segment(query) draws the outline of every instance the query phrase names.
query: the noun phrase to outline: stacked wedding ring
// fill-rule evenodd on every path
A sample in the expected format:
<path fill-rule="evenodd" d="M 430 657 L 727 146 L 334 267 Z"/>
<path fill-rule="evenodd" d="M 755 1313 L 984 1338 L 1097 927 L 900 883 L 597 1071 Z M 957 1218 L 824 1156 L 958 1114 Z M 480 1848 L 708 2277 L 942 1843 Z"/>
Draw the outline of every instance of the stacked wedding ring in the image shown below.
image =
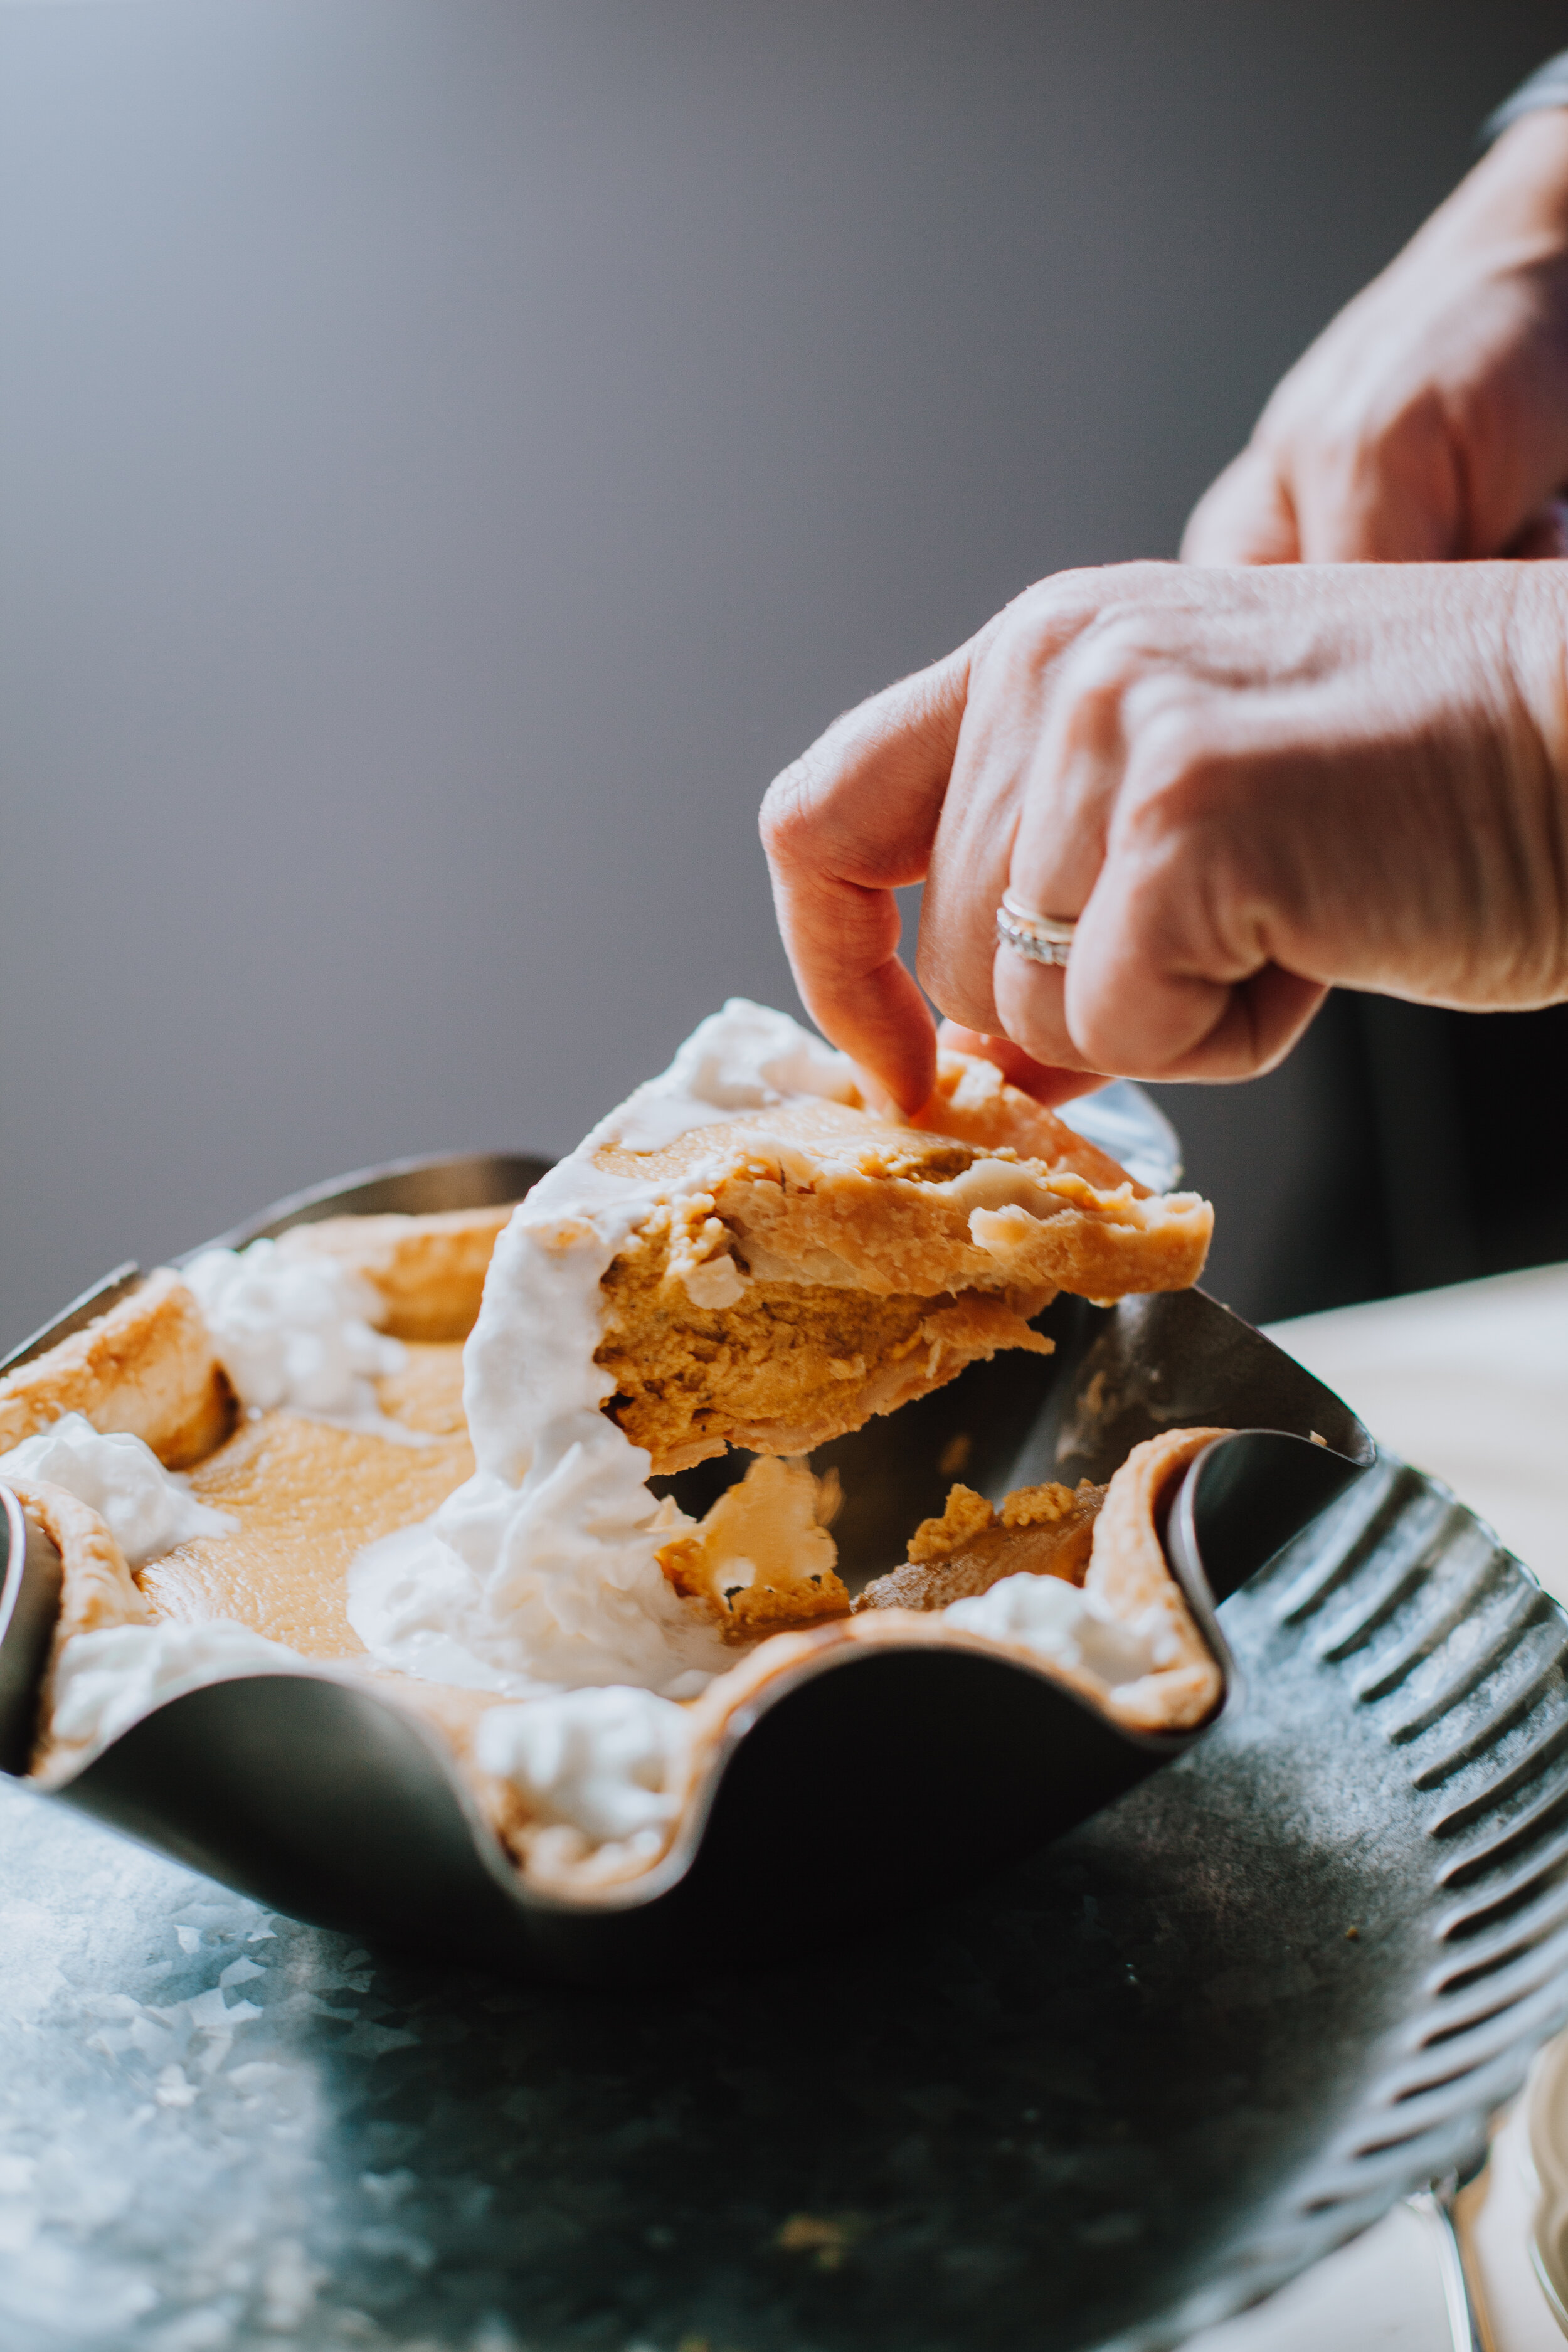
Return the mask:
<path fill-rule="evenodd" d="M 994 918 L 998 941 L 1026 960 L 1039 964 L 1066 967 L 1078 924 L 1076 919 L 1056 919 L 1024 906 L 1005 892 Z"/>

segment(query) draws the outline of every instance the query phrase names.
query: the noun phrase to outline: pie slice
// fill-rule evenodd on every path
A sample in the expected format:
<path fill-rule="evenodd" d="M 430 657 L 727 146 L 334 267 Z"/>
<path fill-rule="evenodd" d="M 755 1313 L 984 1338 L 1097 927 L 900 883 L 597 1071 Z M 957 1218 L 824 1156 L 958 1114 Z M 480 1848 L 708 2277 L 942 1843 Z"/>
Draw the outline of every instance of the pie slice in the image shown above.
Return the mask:
<path fill-rule="evenodd" d="M 482 1381 L 489 1337 L 508 1367 L 529 1342 L 548 1349 L 566 1282 L 579 1299 L 594 1286 L 595 1360 L 608 1386 L 603 1408 L 659 1475 L 676 1472 L 734 1445 L 766 1454 L 802 1454 L 949 1381 L 969 1363 L 1009 1349 L 1050 1352 L 1031 1321 L 1061 1289 L 1100 1300 L 1193 1285 L 1203 1269 L 1213 1212 L 1196 1194 L 1153 1195 L 984 1062 L 944 1055 L 935 1096 L 917 1123 L 893 1121 L 868 1106 L 853 1067 L 782 1015 L 735 999 L 690 1038 L 669 1070 L 607 1118 L 528 1198 L 497 1264 L 476 1339 L 475 1370 Z M 507 1406 L 498 1392 L 494 1427 L 503 1444 Z"/>

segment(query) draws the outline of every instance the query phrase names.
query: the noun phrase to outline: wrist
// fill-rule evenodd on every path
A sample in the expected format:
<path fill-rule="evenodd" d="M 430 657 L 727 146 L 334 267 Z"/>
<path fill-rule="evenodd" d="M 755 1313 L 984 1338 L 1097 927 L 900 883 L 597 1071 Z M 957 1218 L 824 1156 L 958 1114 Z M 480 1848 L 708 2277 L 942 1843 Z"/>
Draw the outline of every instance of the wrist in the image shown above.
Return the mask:
<path fill-rule="evenodd" d="M 1523 889 L 1514 987 L 1502 1001 L 1521 1004 L 1559 1002 L 1568 995 L 1568 561 L 1507 564 L 1507 607 L 1504 621 L 1505 691 L 1511 706 L 1512 722 L 1505 716 L 1501 731 L 1500 837 L 1513 839 L 1512 859 Z"/>
<path fill-rule="evenodd" d="M 1551 252 L 1568 248 L 1568 104 L 1533 110 L 1514 120 L 1427 225 L 1450 224 L 1491 244 L 1518 240 Z"/>
<path fill-rule="evenodd" d="M 1568 561 L 1508 564 L 1504 572 L 1510 593 L 1504 629 L 1508 686 L 1539 748 L 1538 756 L 1562 793 L 1568 793 Z"/>
<path fill-rule="evenodd" d="M 1499 192 L 1522 217 L 1568 221 L 1568 105 L 1542 109 L 1522 116 L 1502 133 L 1477 170 L 1493 178 Z"/>
<path fill-rule="evenodd" d="M 1547 59 L 1491 113 L 1481 128 L 1482 142 L 1493 142 L 1519 120 L 1540 111 L 1568 108 L 1568 51 L 1563 51 Z"/>

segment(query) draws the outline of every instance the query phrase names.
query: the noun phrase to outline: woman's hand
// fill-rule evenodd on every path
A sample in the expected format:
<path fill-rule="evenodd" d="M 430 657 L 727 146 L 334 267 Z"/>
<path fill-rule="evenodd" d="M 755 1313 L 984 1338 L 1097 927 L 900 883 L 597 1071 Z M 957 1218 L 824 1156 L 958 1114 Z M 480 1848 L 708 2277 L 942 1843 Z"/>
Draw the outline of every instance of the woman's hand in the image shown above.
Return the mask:
<path fill-rule="evenodd" d="M 1475 559 L 1503 554 L 1568 554 L 1556 494 L 1568 483 L 1568 110 L 1547 109 L 1518 120 L 1389 267 L 1338 316 L 1276 389 L 1247 446 L 1201 500 L 1187 526 L 1183 556 L 1202 564 Z"/>
<path fill-rule="evenodd" d="M 1208 1080 L 1250 1076 L 1279 1062 L 1334 982 L 1454 1006 L 1524 1008 L 1568 997 L 1568 563 L 1220 570 L 1144 564 L 1061 575 L 1030 589 L 955 654 L 845 715 L 769 790 L 762 818 L 781 925 L 803 997 L 822 1028 L 913 1111 L 932 1086 L 935 1034 L 921 995 L 898 960 L 897 887 L 925 880 L 918 970 L 942 1012 L 971 1031 L 1009 1041 L 1016 1074 L 1058 1099 L 1076 1087 L 1065 1071 Z M 994 914 L 1005 888 L 1041 912 L 1081 919 L 1067 972 L 1029 963 L 995 941 Z"/>

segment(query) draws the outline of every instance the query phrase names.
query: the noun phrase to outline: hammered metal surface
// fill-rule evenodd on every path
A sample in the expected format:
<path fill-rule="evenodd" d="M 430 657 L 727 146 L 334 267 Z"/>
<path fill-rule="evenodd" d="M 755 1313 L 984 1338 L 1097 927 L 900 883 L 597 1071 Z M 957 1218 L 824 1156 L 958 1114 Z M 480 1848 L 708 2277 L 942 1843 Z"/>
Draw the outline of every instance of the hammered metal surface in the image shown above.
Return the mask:
<path fill-rule="evenodd" d="M 931 1907 L 892 1927 L 732 1974 L 696 1955 L 677 1985 L 606 1995 L 376 1957 L 200 1882 L 18 1793 L 0 1802 L 10 1897 L 4 2025 L 15 2095 L 0 2119 L 0 2312 L 19 2344 L 248 2347 L 425 2344 L 437 2352 L 613 2352 L 699 2339 L 742 2352 L 1070 2352 L 1100 2343 L 1152 2352 L 1267 2292 L 1422 2183 L 1478 2154 L 1488 2116 L 1568 2012 L 1568 1620 L 1481 1526 L 1435 1483 L 1386 1460 L 1221 1609 L 1241 1693 L 1210 1738 L 1049 1848 L 954 1902 L 953 1825 L 931 1843 Z M 1149 1301 L 1109 1319 L 1072 1308 L 1050 1396 L 995 1423 L 998 1456 L 1086 1468 L 1134 1428 L 1188 1419 L 1218 1381 L 1237 1421 L 1299 1371 L 1210 1302 Z M 826 1815 L 847 1792 L 816 1785 L 802 1799 Z M 854 1796 L 896 1809 L 888 1783 Z"/>
<path fill-rule="evenodd" d="M 669 2352 L 692 2336 L 737 2352 L 1036 2352 L 1168 2345 L 1272 2286 L 1479 2147 L 1486 2116 L 1564 2014 L 1568 1753 L 1561 1613 L 1442 1490 L 1389 1463 L 1220 1612 L 1247 1693 L 1211 1740 L 1024 1866 L 890 1930 L 741 1975 L 697 1967 L 682 1986 L 611 1995 L 389 1959 L 275 1916 L 16 1792 L 0 1800 L 9 1900 L 0 2034 L 11 2097 L 0 2113 L 1 2337 L 29 2344 L 127 2347 L 427 2346 L 434 2352 Z"/>

